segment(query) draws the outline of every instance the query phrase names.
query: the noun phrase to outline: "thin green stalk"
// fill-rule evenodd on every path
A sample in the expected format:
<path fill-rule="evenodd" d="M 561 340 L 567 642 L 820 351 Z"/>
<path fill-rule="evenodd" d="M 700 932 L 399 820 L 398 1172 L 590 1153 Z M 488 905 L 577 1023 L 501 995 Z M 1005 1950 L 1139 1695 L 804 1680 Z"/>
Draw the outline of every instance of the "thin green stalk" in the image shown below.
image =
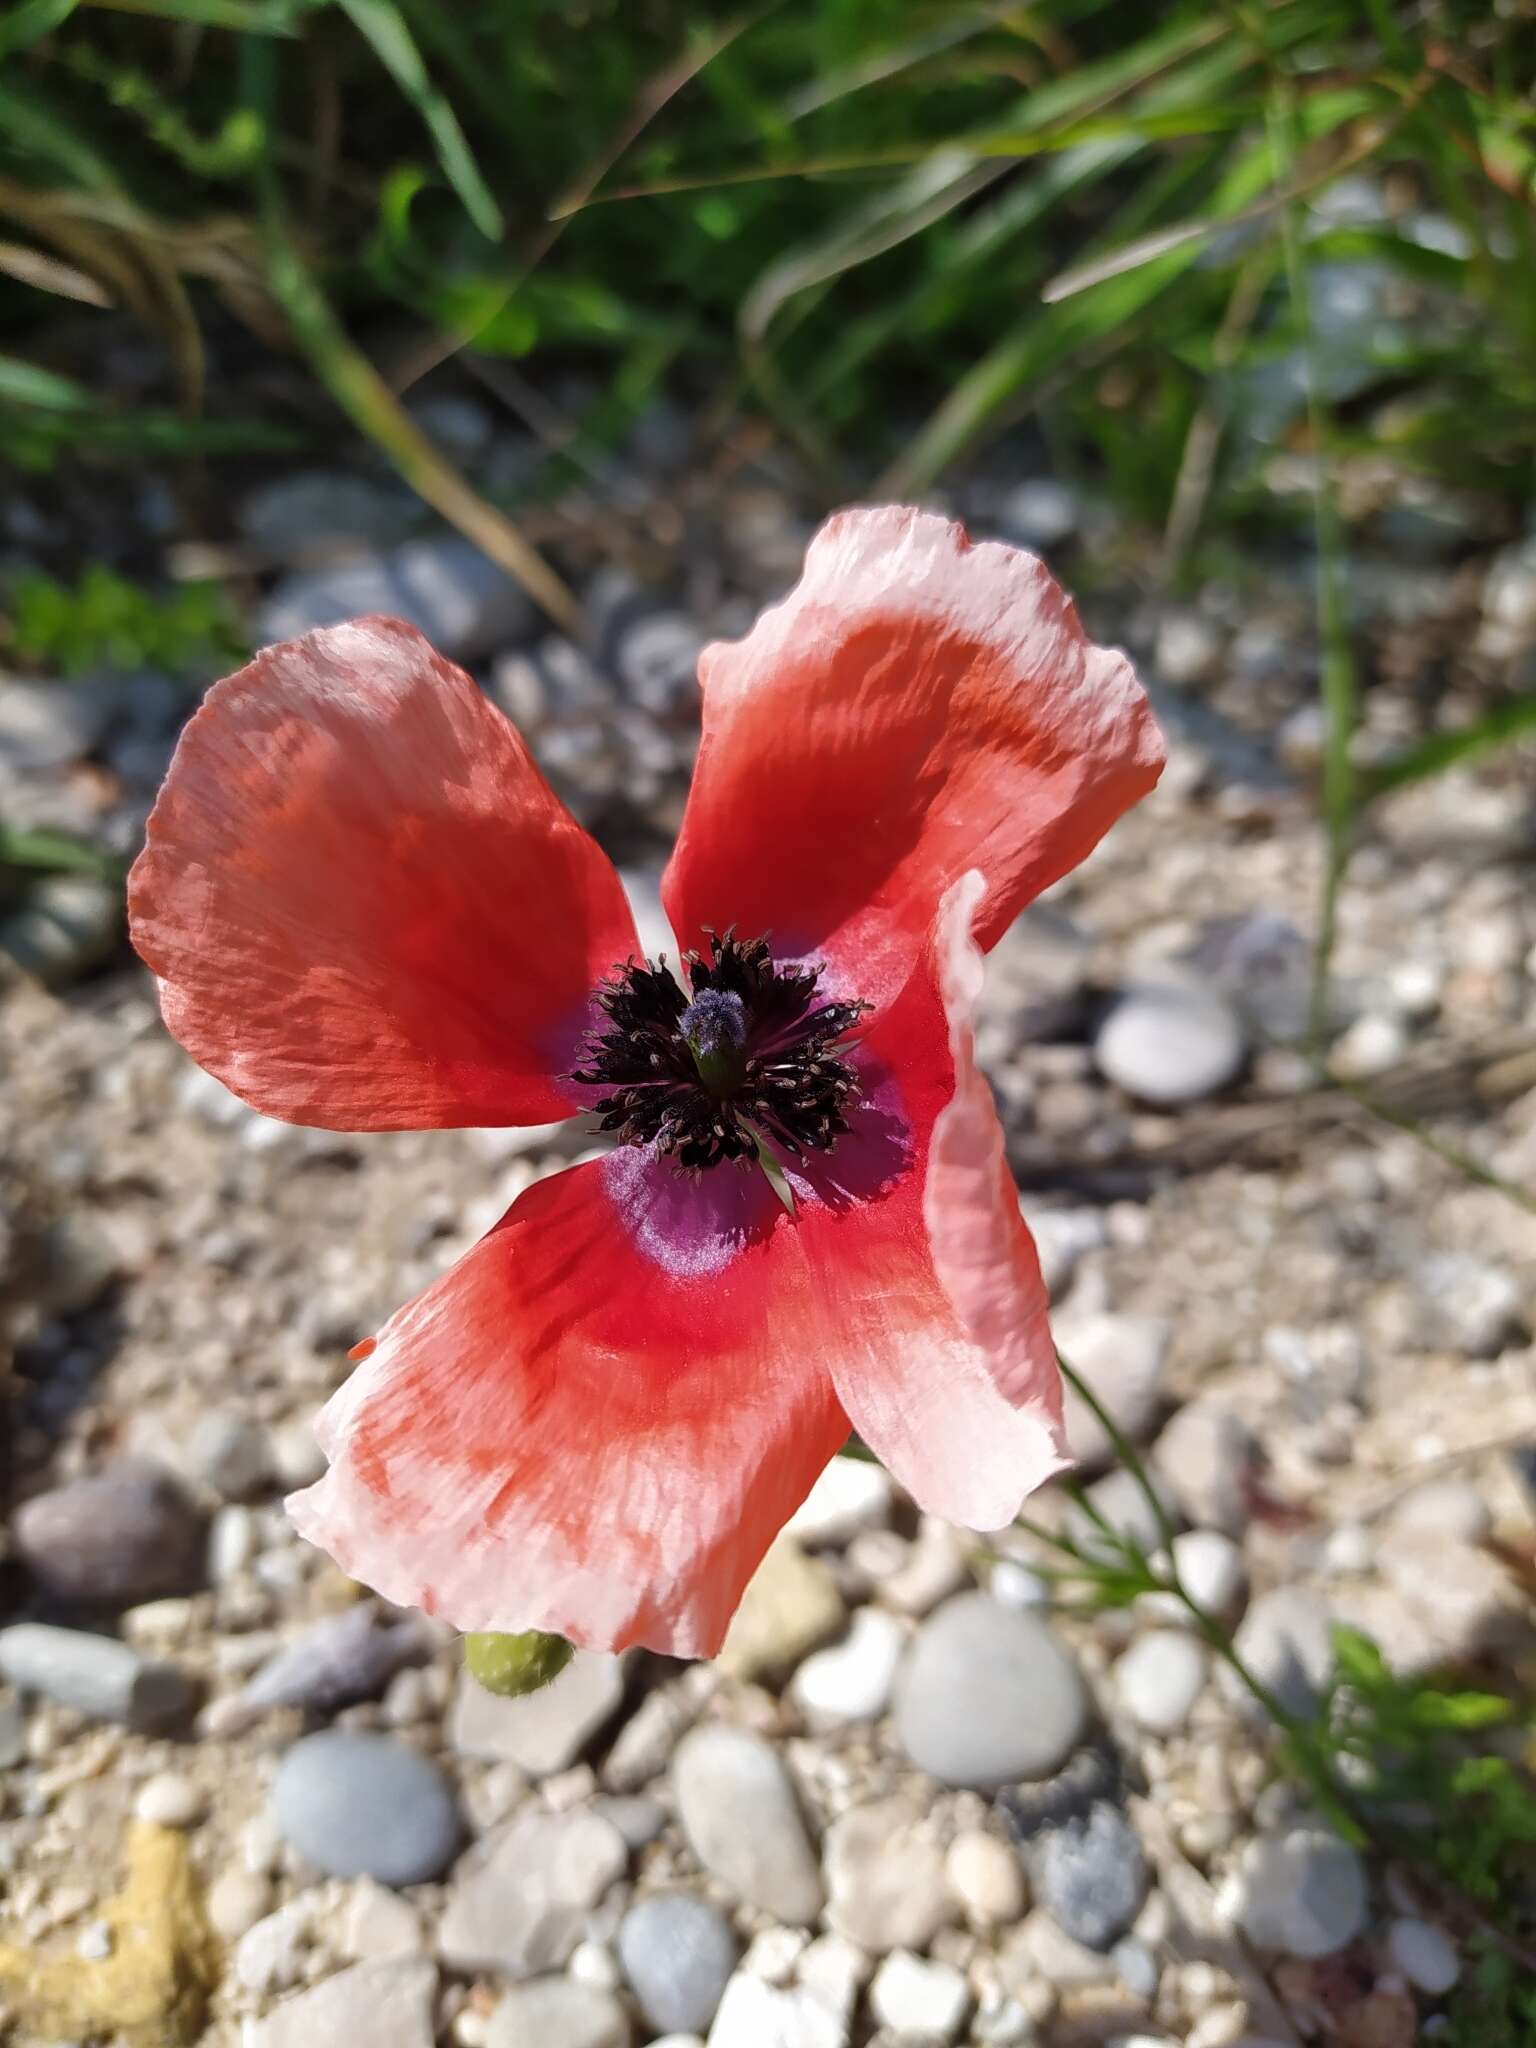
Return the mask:
<path fill-rule="evenodd" d="M 1303 359 L 1308 427 L 1313 454 L 1313 523 L 1318 560 L 1317 613 L 1320 647 L 1320 693 L 1326 721 L 1322 790 L 1326 848 L 1309 1011 L 1309 1040 L 1315 1052 L 1327 1041 L 1332 956 L 1337 935 L 1338 903 L 1352 849 L 1358 804 L 1351 748 L 1358 717 L 1358 689 L 1344 600 L 1345 541 L 1333 480 L 1331 421 L 1320 391 L 1305 262 L 1298 232 L 1296 203 L 1290 200 L 1280 211 L 1280 232 L 1292 309 Z M 1295 163 L 1294 108 L 1289 78 L 1279 73 L 1270 88 L 1267 121 L 1278 177 L 1289 184 Z"/>

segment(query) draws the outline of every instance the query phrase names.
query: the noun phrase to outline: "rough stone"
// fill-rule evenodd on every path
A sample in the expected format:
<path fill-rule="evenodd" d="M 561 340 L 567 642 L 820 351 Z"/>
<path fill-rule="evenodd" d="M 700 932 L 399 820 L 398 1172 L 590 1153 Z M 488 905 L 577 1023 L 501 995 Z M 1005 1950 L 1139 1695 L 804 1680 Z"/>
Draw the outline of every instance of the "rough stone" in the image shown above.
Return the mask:
<path fill-rule="evenodd" d="M 437 1970 L 424 1958 L 395 1958 L 365 1962 L 345 1969 L 283 2003 L 261 2019 L 246 2023 L 249 2048 L 316 2048 L 319 2043 L 357 2043 L 372 2048 L 433 2048 Z"/>
<path fill-rule="evenodd" d="M 1236 1901 L 1238 1918 L 1247 1936 L 1259 1946 L 1308 1960 L 1331 1955 L 1348 1946 L 1365 1924 L 1367 1905 L 1366 1871 L 1354 1848 L 1322 1829 L 1304 1826 L 1279 1837 L 1261 1837 L 1248 1844 L 1237 1872 Z"/>
<path fill-rule="evenodd" d="M 1146 1860 L 1137 1834 L 1122 1811 L 1107 1801 L 1096 1801 L 1086 1815 L 1046 1829 L 1029 1847 L 1029 1861 L 1037 1898 L 1068 1936 L 1097 1952 L 1106 1952 L 1129 1930 L 1147 1895 L 1148 1879 Z"/>
<path fill-rule="evenodd" d="M 704 2033 L 712 2021 L 739 1955 L 739 1944 L 727 1918 L 710 1902 L 686 1892 L 667 1892 L 646 1897 L 629 1910 L 619 1928 L 618 1947 L 622 1967 L 646 2022 L 659 2031 Z"/>
<path fill-rule="evenodd" d="M 439 1950 L 446 1963 L 461 1971 L 497 1970 L 519 1980 L 563 1968 L 585 1932 L 587 1915 L 624 1871 L 628 1854 L 622 1838 L 608 1821 L 579 1809 L 564 1813 L 533 1812 L 517 1817 L 485 1841 L 455 1879 L 439 1932 Z"/>
<path fill-rule="evenodd" d="M 58 1600 L 93 1606 L 124 1606 L 193 1590 L 204 1577 L 207 1527 L 170 1473 L 145 1461 L 123 1459 L 96 1474 L 61 1485 L 26 1502 L 14 1518 L 16 1548 L 40 1585 Z"/>
<path fill-rule="evenodd" d="M 712 1723 L 693 1730 L 679 1746 L 672 1764 L 672 1783 L 681 1825 L 700 1864 L 734 1895 L 793 1927 L 813 1922 L 823 1903 L 821 1878 L 793 1786 L 777 1753 L 761 1736 L 721 1723 Z"/>
<path fill-rule="evenodd" d="M 551 1976 L 515 1986 L 504 1994 L 492 2014 L 485 2038 L 485 2048 L 629 2048 L 631 2036 L 630 2020 L 619 2000 L 610 1992 L 563 1977 Z"/>
<path fill-rule="evenodd" d="M 719 1667 L 729 1676 L 747 1680 L 791 1669 L 842 1627 L 846 1609 L 834 1575 L 821 1560 L 808 1556 L 796 1543 L 782 1535 L 773 1543 L 746 1589 L 719 1656 Z"/>
<path fill-rule="evenodd" d="M 833 1930 L 874 1955 L 900 1949 L 924 1949 L 952 1916 L 952 1903 L 946 1882 L 944 1852 L 922 1826 L 920 1812 L 912 1802 L 899 1795 L 855 1806 L 838 1818 L 827 1831 L 823 1859 L 828 1896 L 828 1920 Z"/>
<path fill-rule="evenodd" d="M 454 1855 L 462 1838 L 462 1825 L 451 1789 L 439 1769 L 416 1751 L 390 1736 L 330 1729 L 301 1739 L 284 1756 L 273 1784 L 272 1811 L 285 1838 L 302 1857 L 329 1876 L 348 1878 L 367 1876 L 394 1887 L 439 1877 Z"/>
<path fill-rule="evenodd" d="M 569 1767 L 616 1710 L 624 1693 L 624 1658 L 578 1648 L 565 1668 L 551 1684 L 521 1698 L 503 1698 L 490 1693 L 465 1672 L 461 1675 L 450 1718 L 449 1737 L 458 1753 L 483 1761 L 514 1763 L 531 1777 L 542 1778 Z"/>
<path fill-rule="evenodd" d="M 948 1963 L 930 1960 L 904 1950 L 887 1956 L 875 1976 L 870 1993 L 871 2014 L 899 2040 L 946 2043 L 957 2041 L 972 2001 L 965 1975 Z"/>
<path fill-rule="evenodd" d="M 1080 1739 L 1088 1717 L 1088 1701 L 1075 1664 L 1040 1616 L 1002 1607 L 982 1593 L 958 1595 L 930 1617 L 919 1632 L 896 1684 L 897 1735 L 911 1761 L 944 1783 L 987 1791 L 1015 1781 L 1049 1777 Z"/>
<path fill-rule="evenodd" d="M 1512 1271 L 1471 1254 L 1440 1251 L 1415 1262 L 1411 1277 L 1421 1311 L 1416 1341 L 1425 1349 L 1443 1349 L 1471 1359 L 1496 1356 L 1517 1335 L 1523 1299 L 1521 1284 Z"/>

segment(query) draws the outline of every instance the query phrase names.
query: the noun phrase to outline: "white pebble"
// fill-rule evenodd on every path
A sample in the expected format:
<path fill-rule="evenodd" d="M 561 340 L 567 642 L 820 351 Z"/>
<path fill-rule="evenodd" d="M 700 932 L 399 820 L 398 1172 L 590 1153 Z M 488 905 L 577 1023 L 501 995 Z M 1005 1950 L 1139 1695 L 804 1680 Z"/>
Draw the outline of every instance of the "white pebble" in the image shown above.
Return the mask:
<path fill-rule="evenodd" d="M 1022 1916 L 1026 1895 L 1023 1873 L 1016 1854 L 1003 1842 L 979 1830 L 968 1830 L 956 1836 L 946 1856 L 945 1874 L 950 1888 L 973 1920 L 987 1926 L 1010 1922 Z"/>
<path fill-rule="evenodd" d="M 1460 1963 L 1454 1944 L 1441 1928 L 1416 1918 L 1400 1918 L 1391 1925 L 1388 1938 L 1389 1951 L 1394 1964 L 1415 1987 L 1433 1996 L 1439 1996 L 1453 1988 L 1460 1978 Z"/>
<path fill-rule="evenodd" d="M 172 1771 L 162 1771 L 150 1777 L 141 1788 L 134 1803 L 134 1813 L 139 1820 L 168 1828 L 184 1828 L 192 1826 L 204 1813 L 204 1799 L 198 1788 L 182 1774 Z"/>
<path fill-rule="evenodd" d="M 1203 1646 L 1182 1630 L 1153 1630 L 1137 1640 L 1115 1665 L 1115 1680 L 1121 1702 L 1136 1724 L 1155 1735 L 1171 1735 L 1185 1724 L 1207 1680 L 1209 1665 Z"/>
<path fill-rule="evenodd" d="M 970 2004 L 970 1989 L 962 1973 L 946 1963 L 928 1960 L 903 1949 L 886 1956 L 872 1982 L 869 2003 L 874 2018 L 897 2038 L 948 2043 L 957 2039 Z"/>
<path fill-rule="evenodd" d="M 855 1612 L 844 1640 L 811 1655 L 796 1671 L 790 1687 L 790 1697 L 813 1727 L 876 1719 L 886 1710 L 907 1637 L 900 1622 L 889 1613 L 874 1607 L 862 1607 Z"/>

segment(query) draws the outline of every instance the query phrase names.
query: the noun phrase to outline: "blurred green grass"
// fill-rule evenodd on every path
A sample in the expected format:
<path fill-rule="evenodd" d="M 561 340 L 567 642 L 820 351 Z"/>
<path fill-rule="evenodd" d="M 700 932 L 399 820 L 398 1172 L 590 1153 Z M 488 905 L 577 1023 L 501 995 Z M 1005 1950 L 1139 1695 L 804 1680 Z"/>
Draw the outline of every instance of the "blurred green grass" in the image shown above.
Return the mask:
<path fill-rule="evenodd" d="M 203 391 L 205 330 L 230 316 L 303 351 L 335 398 L 387 443 L 388 406 L 415 369 L 460 346 L 532 365 L 581 363 L 597 381 L 605 423 L 641 405 L 664 367 L 696 396 L 744 391 L 799 446 L 828 494 L 923 492 L 1010 422 L 1032 415 L 1065 468 L 1090 464 L 1137 517 L 1170 526 L 1177 560 L 1214 525 L 1270 515 L 1255 457 L 1280 434 L 1307 441 L 1304 397 L 1290 369 L 1305 323 L 1282 238 L 1296 230 L 1304 270 L 1348 264 L 1414 317 L 1373 313 L 1332 345 L 1316 382 L 1348 405 L 1340 436 L 1368 439 L 1405 471 L 1527 500 L 1536 456 L 1536 226 L 1532 217 L 1535 28 L 1526 9 L 1294 0 L 1263 6 L 1049 0 L 1032 7 L 933 0 L 799 0 L 712 9 L 677 0 L 191 0 L 15 0 L 0 20 L 0 268 L 12 358 L 0 379 L 0 451 L 36 462 L 60 445 L 203 446 L 274 424 L 227 419 Z M 120 418 L 61 387 L 26 352 L 61 296 L 133 310 L 167 338 L 183 413 Z M 333 343 L 391 335 L 390 389 L 363 393 Z"/>

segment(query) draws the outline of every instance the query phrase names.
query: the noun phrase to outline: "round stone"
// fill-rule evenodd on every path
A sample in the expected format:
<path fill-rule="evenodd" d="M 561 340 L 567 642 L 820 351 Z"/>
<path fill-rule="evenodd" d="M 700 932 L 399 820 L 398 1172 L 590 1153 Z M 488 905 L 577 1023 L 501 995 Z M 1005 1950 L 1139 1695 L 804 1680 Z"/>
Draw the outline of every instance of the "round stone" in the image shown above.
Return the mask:
<path fill-rule="evenodd" d="M 1026 1885 L 1018 1857 L 1007 1844 L 981 1830 L 967 1830 L 957 1835 L 950 1846 L 944 1867 L 949 1886 L 971 1919 L 982 1926 L 998 1926 L 1021 1918 L 1026 1904 Z"/>
<path fill-rule="evenodd" d="M 299 1740 L 284 1756 L 273 1785 L 272 1808 L 282 1835 L 301 1856 L 327 1875 L 345 1878 L 367 1876 L 394 1887 L 433 1879 L 443 1872 L 459 1847 L 462 1829 L 452 1792 L 441 1771 L 414 1750 L 389 1736 L 331 1729 Z"/>
<path fill-rule="evenodd" d="M 1455 1947 L 1448 1935 L 1439 1927 L 1419 1919 L 1405 1917 L 1394 1921 L 1389 1931 L 1388 1946 L 1392 1961 L 1405 1978 L 1418 1989 L 1432 1996 L 1440 1996 L 1452 1989 L 1460 1978 L 1460 1961 Z"/>
<path fill-rule="evenodd" d="M 792 1782 L 777 1752 L 761 1735 L 722 1723 L 709 1723 L 692 1731 L 679 1745 L 671 1769 L 678 1815 L 698 1863 L 737 1897 L 792 1927 L 813 1922 L 824 1903 L 821 1878 Z"/>
<path fill-rule="evenodd" d="M 984 1593 L 967 1593 L 949 1600 L 929 1617 L 917 1635 L 896 1685 L 896 1726 L 901 1745 L 912 1762 L 942 1783 L 991 1792 L 1020 1779 L 1037 1780 L 1052 1775 L 1084 1735 L 1089 1705 L 1078 1669 L 1041 1616 L 999 1605 Z"/>
<path fill-rule="evenodd" d="M 266 1915 L 271 1902 L 271 1885 L 268 1877 L 235 1864 L 227 1867 L 214 1879 L 207 1896 L 208 1917 L 216 1932 L 228 1942 L 236 1941 Z"/>
<path fill-rule="evenodd" d="M 1202 990 L 1171 984 L 1146 986 L 1127 992 L 1108 1014 L 1095 1040 L 1094 1057 L 1103 1075 L 1128 1094 L 1158 1107 L 1176 1107 L 1203 1100 L 1229 1085 L 1242 1069 L 1247 1050 L 1244 1031 L 1236 1014 L 1223 1000 Z"/>
<path fill-rule="evenodd" d="M 626 1914 L 618 1934 L 619 1958 L 646 2022 L 659 2032 L 702 2033 L 708 2030 L 738 1956 L 739 1946 L 731 1926 L 719 1909 L 702 1898 L 683 1892 L 667 1892 L 643 1899 Z"/>
<path fill-rule="evenodd" d="M 1203 1646 L 1186 1632 L 1171 1629 L 1150 1631 L 1134 1643 L 1114 1666 L 1119 1698 L 1132 1719 L 1144 1730 L 1155 1735 L 1169 1735 L 1183 1727 L 1207 1680 L 1208 1660 Z"/>
<path fill-rule="evenodd" d="M 1348 1945 L 1364 1926 L 1367 1904 L 1365 1869 L 1356 1850 L 1335 1836 L 1317 1828 L 1298 1828 L 1283 1836 L 1257 1839 L 1248 1846 L 1239 1873 L 1238 1912 L 1244 1931 L 1258 1946 L 1307 1960 L 1334 1954 Z"/>
<path fill-rule="evenodd" d="M 193 1590 L 205 1576 L 205 1523 L 170 1474 L 150 1462 L 124 1459 L 94 1475 L 71 1481 L 31 1499 L 17 1513 L 14 1524 L 16 1547 L 41 1587 L 60 1600 L 94 1606 L 132 1605 Z"/>
<path fill-rule="evenodd" d="M 190 1780 L 178 1772 L 164 1771 L 151 1776 L 141 1788 L 134 1802 L 134 1811 L 137 1818 L 167 1828 L 185 1828 L 195 1824 L 205 1810 L 202 1794 Z"/>
<path fill-rule="evenodd" d="M 271 1447 L 266 1430 L 250 1418 L 227 1413 L 207 1412 L 194 1425 L 188 1448 L 188 1462 L 195 1475 L 224 1501 L 242 1501 L 260 1493 L 272 1479 Z"/>
<path fill-rule="evenodd" d="M 869 1953 L 881 1954 L 900 1949 L 925 1950 L 940 1927 L 953 1917 L 953 1905 L 945 1880 L 945 1855 L 924 1824 L 919 1808 L 900 1794 L 854 1806 L 835 1820 L 827 1831 L 823 1861 L 829 1900 L 827 1920 L 835 1932 Z"/>

